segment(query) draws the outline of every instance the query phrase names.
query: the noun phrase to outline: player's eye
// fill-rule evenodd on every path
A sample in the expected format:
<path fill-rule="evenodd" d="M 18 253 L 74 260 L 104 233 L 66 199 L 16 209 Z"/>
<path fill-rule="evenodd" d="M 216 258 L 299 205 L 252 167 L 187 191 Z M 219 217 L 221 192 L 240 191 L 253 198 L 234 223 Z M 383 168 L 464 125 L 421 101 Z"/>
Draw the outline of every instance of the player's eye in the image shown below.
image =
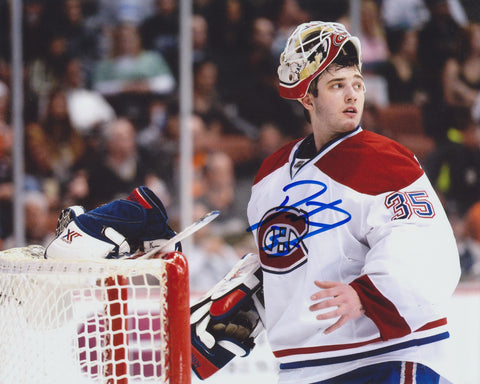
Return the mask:
<path fill-rule="evenodd" d="M 362 92 L 365 90 L 365 87 L 363 82 L 357 82 L 353 84 L 353 89 L 354 87 L 355 91 Z"/>

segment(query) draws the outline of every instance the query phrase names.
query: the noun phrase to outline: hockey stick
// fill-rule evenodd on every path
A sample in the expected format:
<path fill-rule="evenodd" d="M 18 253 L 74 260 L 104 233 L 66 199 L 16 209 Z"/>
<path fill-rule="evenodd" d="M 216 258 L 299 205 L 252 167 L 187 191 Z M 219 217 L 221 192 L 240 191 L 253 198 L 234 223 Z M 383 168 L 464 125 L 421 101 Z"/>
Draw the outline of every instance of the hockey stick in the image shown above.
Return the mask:
<path fill-rule="evenodd" d="M 211 222 L 219 216 L 220 211 L 214 210 L 201 217 L 199 220 L 193 223 L 161 245 L 152 249 L 146 253 L 140 256 L 134 257 L 137 259 L 148 259 L 150 258 L 163 249 L 173 246 L 177 243 L 196 232 Z"/>

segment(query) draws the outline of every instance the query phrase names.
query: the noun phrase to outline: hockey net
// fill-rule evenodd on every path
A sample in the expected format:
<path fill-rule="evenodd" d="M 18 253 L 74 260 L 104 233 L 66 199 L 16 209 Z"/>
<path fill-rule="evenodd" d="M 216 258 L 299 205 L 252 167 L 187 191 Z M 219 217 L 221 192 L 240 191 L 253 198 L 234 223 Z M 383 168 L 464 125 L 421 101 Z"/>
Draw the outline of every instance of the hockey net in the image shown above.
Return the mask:
<path fill-rule="evenodd" d="M 110 384 L 145 383 L 166 383 L 183 384 L 190 383 L 190 349 L 188 269 L 186 260 L 181 253 L 173 252 L 154 259 L 144 260 L 47 260 L 43 258 L 43 247 L 32 246 L 0 252 L 0 354 L 4 360 L 0 367 L 0 383 L 77 384 L 105 383 Z"/>

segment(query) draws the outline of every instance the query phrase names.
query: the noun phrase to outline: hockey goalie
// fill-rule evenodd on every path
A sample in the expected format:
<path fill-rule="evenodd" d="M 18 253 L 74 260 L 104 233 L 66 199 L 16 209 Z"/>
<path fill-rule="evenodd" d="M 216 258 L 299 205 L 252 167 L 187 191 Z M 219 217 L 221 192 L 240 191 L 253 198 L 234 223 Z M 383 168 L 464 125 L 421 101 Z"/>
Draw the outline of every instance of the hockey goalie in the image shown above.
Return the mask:
<path fill-rule="evenodd" d="M 281 97 L 301 103 L 311 130 L 305 137 L 289 142 L 265 159 L 255 176 L 247 209 L 248 221 L 259 255 L 245 255 L 240 264 L 191 309 L 191 333 L 193 370 L 204 380 L 236 357 L 249 354 L 260 328 L 264 325 L 269 345 L 279 365 L 278 380 L 279 384 L 460 383 L 456 378 L 446 307 L 459 281 L 460 269 L 456 239 L 441 201 L 413 153 L 399 143 L 361 127 L 366 88 L 362 71 L 360 40 L 339 23 L 312 21 L 298 26 L 287 40 L 278 68 L 279 92 Z M 265 314 L 260 298 L 263 290 Z"/>

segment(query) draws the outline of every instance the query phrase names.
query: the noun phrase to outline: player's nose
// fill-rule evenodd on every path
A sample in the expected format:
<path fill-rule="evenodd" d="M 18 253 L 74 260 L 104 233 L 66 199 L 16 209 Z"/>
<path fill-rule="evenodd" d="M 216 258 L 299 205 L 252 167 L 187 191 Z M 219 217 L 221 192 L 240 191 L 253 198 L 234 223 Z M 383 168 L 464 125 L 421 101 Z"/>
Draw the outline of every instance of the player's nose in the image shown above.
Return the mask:
<path fill-rule="evenodd" d="M 358 95 L 353 86 L 347 86 L 345 89 L 345 102 L 349 103 L 357 101 Z"/>

